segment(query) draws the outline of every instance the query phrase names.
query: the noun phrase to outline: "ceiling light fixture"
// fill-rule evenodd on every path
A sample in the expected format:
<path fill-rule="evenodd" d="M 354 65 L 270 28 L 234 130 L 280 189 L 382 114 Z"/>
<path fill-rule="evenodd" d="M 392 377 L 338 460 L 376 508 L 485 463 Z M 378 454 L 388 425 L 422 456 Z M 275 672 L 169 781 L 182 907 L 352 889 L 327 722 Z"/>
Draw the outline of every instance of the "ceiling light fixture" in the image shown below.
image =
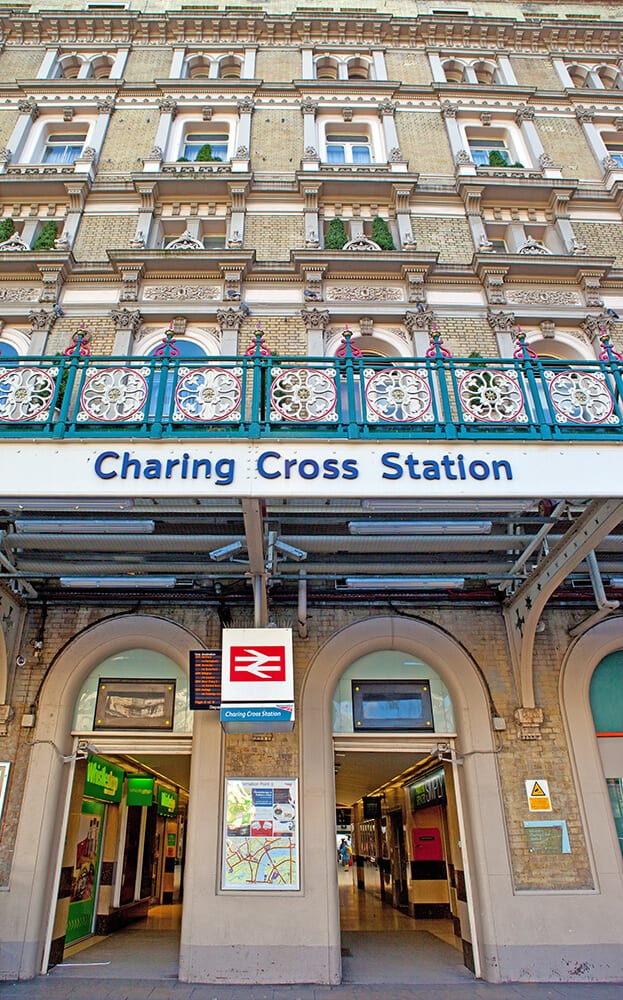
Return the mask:
<path fill-rule="evenodd" d="M 173 576 L 156 576 L 129 575 L 125 576 L 93 577 L 60 577 L 60 587 L 67 588 L 91 589 L 110 588 L 129 589 L 150 588 L 159 589 L 163 588 L 170 589 L 176 586 L 177 578 Z"/>
<path fill-rule="evenodd" d="M 40 511 L 44 512 L 61 511 L 68 513 L 73 511 L 80 512 L 105 512 L 128 511 L 133 509 L 135 502 L 131 499 L 83 499 L 67 498 L 63 499 L 46 497 L 36 498 L 13 498 L 1 497 L 0 502 L 0 509 L 14 511 Z"/>
<path fill-rule="evenodd" d="M 119 519 L 72 519 L 68 518 L 48 519 L 42 519 L 29 518 L 15 520 L 14 524 L 16 533 L 41 534 L 149 534 L 155 531 L 155 521 L 146 519 L 141 520 Z"/>
<path fill-rule="evenodd" d="M 492 524 L 491 520 L 423 521 L 358 521 L 348 521 L 348 527 L 350 534 L 355 535 L 482 535 L 491 534 Z"/>
<path fill-rule="evenodd" d="M 429 500 L 400 498 L 395 499 L 387 498 L 372 498 L 361 500 L 361 509 L 366 512 L 373 513 L 395 514 L 404 512 L 430 514 L 435 513 L 458 514 L 486 514 L 490 512 L 509 513 L 520 513 L 535 508 L 535 501 L 531 499 L 471 499 L 459 498 L 455 500 L 444 499 L 440 500 L 433 499 Z"/>
<path fill-rule="evenodd" d="M 346 589 L 383 590 L 430 590 L 463 589 L 465 581 L 464 577 L 410 576 L 352 576 L 344 578 L 344 585 Z"/>

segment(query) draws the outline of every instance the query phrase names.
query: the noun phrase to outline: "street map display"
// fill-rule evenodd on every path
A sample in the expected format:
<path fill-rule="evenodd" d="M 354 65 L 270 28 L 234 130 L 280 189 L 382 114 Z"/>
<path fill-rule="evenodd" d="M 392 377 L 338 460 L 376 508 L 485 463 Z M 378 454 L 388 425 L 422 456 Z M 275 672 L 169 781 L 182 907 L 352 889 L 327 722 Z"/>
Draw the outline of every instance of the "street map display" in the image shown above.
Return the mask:
<path fill-rule="evenodd" d="M 226 779 L 226 807 L 222 888 L 240 890 L 295 890 L 299 888 L 298 831 L 297 820 L 297 779 Z"/>

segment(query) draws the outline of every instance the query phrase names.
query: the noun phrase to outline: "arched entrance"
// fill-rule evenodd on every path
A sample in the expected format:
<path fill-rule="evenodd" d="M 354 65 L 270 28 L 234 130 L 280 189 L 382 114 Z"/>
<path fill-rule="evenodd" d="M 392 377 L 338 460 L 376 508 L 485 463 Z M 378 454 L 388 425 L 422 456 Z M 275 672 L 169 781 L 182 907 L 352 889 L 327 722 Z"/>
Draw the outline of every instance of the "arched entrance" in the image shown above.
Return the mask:
<path fill-rule="evenodd" d="M 451 768 L 459 790 L 457 801 L 461 814 L 457 821 L 461 829 L 471 942 L 476 975 L 480 975 L 494 936 L 491 925 L 492 913 L 490 896 L 491 878 L 487 873 L 487 856 L 495 855 L 501 877 L 509 884 L 508 858 L 504 849 L 504 832 L 487 693 L 475 664 L 455 640 L 441 629 L 425 621 L 382 616 L 364 620 L 341 630 L 319 650 L 306 678 L 302 694 L 303 734 L 303 769 L 307 802 L 316 793 L 321 801 L 310 820 L 314 829 L 309 831 L 325 849 L 325 876 L 330 886 L 327 902 L 333 981 L 339 981 L 342 975 L 338 879 L 336 873 L 334 753 L 332 712 L 334 691 L 340 677 L 355 660 L 373 653 L 396 651 L 427 663 L 447 688 L 455 713 L 456 736 L 449 739 L 462 763 Z M 431 750 L 432 737 L 428 733 L 422 750 Z M 361 734 L 354 732 L 350 739 L 355 742 Z M 404 746 L 393 748 L 410 751 L 403 739 Z"/>
<path fill-rule="evenodd" d="M 68 822 L 76 799 L 74 773 L 77 766 L 85 769 L 92 749 L 101 750 L 101 758 L 115 764 L 115 755 L 126 755 L 129 732 L 112 734 L 108 731 L 95 734 L 97 744 L 77 753 L 78 739 L 74 727 L 74 714 L 81 690 L 98 664 L 110 662 L 128 650 L 141 649 L 166 658 L 187 676 L 190 649 L 202 648 L 199 639 L 173 622 L 154 616 L 121 615 L 111 617 L 84 631 L 65 647 L 51 667 L 40 693 L 34 738 L 16 843 L 13 873 L 29 891 L 20 895 L 31 904 L 21 912 L 21 903 L 13 916 L 17 927 L 22 929 L 24 944 L 21 955 L 20 977 L 27 978 L 47 969 L 58 914 L 57 897 L 68 897 L 62 881 L 69 878 L 64 850 Z M 191 735 L 167 733 L 155 739 L 150 734 L 151 750 L 162 753 L 167 736 L 174 742 L 185 742 L 190 751 Z M 87 816 L 87 836 L 82 838 L 95 858 L 96 845 L 89 831 Z M 104 817 L 95 816 L 97 808 L 91 817 L 106 838 Z M 134 733 L 134 747 L 142 735 Z M 124 770 L 143 770 L 139 766 Z M 75 829 L 81 830 L 79 817 Z"/>

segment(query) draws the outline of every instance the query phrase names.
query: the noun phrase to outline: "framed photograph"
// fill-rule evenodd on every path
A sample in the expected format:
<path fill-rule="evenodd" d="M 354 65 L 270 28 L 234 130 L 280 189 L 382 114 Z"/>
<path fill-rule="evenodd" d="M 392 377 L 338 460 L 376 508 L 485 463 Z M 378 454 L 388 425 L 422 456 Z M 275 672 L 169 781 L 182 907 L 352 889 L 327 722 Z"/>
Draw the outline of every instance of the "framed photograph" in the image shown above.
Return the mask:
<path fill-rule="evenodd" d="M 434 731 L 429 680 L 385 680 L 352 680 L 353 721 L 355 731 L 363 730 L 382 731 Z"/>
<path fill-rule="evenodd" d="M 99 681 L 93 729 L 135 730 L 144 729 L 173 730 L 175 695 L 175 679 L 156 680 L 124 678 L 101 678 Z"/>

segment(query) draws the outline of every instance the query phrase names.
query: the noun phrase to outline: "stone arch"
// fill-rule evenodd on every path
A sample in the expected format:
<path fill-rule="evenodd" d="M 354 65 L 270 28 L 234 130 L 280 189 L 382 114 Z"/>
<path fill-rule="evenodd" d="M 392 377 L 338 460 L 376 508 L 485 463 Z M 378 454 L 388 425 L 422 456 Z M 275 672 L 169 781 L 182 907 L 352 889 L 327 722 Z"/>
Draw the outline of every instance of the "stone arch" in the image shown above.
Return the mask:
<path fill-rule="evenodd" d="M 56 862 L 63 837 L 65 820 L 64 805 L 73 774 L 67 759 L 72 750 L 71 729 L 75 700 L 85 679 L 99 662 L 125 649 L 141 647 L 164 653 L 188 673 L 189 650 L 203 647 L 204 643 L 187 629 L 172 621 L 153 615 L 122 615 L 109 618 L 86 629 L 70 641 L 57 657 L 41 689 L 37 711 L 37 720 L 28 768 L 15 846 L 11 883 L 21 889 L 6 900 L 0 919 L 0 936 L 7 944 L 7 956 L 12 964 L 11 975 L 16 978 L 31 978 L 40 971 L 55 898 L 57 875 Z"/>
<path fill-rule="evenodd" d="M 380 616 L 365 619 L 345 627 L 333 635 L 319 648 L 310 665 L 301 691 L 302 745 L 302 778 L 307 802 L 314 801 L 317 807 L 308 811 L 306 835 L 316 847 L 313 853 L 307 852 L 307 883 L 313 893 L 317 884 L 331 885 L 331 875 L 322 865 L 329 859 L 333 870 L 335 808 L 331 708 L 333 693 L 337 680 L 346 667 L 363 655 L 380 650 L 397 649 L 419 656 L 438 672 L 448 689 L 453 703 L 458 735 L 457 749 L 465 760 L 459 777 L 466 829 L 465 866 L 470 872 L 471 918 L 475 944 L 481 941 L 476 968 L 483 967 L 487 960 L 485 943 L 495 941 L 491 895 L 506 893 L 511 879 L 487 691 L 483 679 L 469 655 L 447 632 L 424 620 Z M 340 956 L 338 889 L 328 893 L 326 912 L 333 981 L 339 981 Z M 498 867 L 493 880 L 487 868 L 487 858 L 496 857 Z"/>

